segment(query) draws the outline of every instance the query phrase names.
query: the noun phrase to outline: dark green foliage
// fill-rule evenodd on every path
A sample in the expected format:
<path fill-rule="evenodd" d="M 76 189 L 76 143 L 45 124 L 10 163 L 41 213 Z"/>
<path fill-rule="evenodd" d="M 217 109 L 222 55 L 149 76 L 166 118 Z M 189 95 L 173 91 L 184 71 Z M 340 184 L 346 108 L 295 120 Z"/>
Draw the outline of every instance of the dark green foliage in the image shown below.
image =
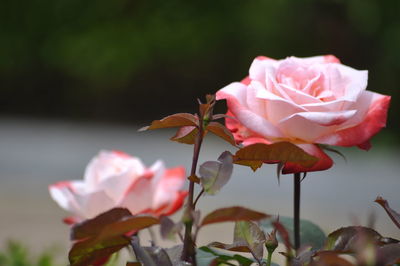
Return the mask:
<path fill-rule="evenodd" d="M 94 117 L 100 119 L 121 119 L 132 121 L 145 114 L 150 118 L 163 113 L 189 110 L 193 107 L 192 100 L 206 93 L 210 93 L 235 80 L 239 80 L 247 74 L 250 62 L 257 55 L 264 55 L 276 58 L 283 58 L 290 55 L 305 56 L 330 53 L 336 55 L 346 64 L 357 68 L 370 70 L 369 89 L 393 95 L 393 107 L 399 104 L 400 64 L 400 20 L 399 16 L 400 4 L 398 0 L 302 0 L 298 1 L 280 0 L 233 1 L 228 0 L 199 2 L 176 0 L 165 1 L 125 0 L 107 1 L 27 0 L 23 1 L 3 0 L 0 9 L 0 32 L 2 39 L 0 46 L 0 111 L 75 117 Z M 400 122 L 396 112 L 390 112 L 388 121 L 395 127 Z M 154 108 L 149 108 L 149 96 Z"/>
<path fill-rule="evenodd" d="M 310 245 L 314 249 L 318 249 L 322 247 L 324 243 L 326 238 L 325 234 L 319 226 L 307 220 L 301 219 L 300 222 L 300 227 L 301 245 Z M 293 225 L 293 218 L 283 216 L 279 216 L 279 220 L 281 224 L 285 227 L 289 234 L 291 242 L 294 238 Z M 267 219 L 262 221 L 261 220 L 261 225 L 267 233 L 273 230 L 274 226 L 272 225 L 273 219 Z"/>
<path fill-rule="evenodd" d="M 42 253 L 38 256 L 32 256 L 28 250 L 25 246 L 18 242 L 13 241 L 9 241 L 4 251 L 0 251 L 0 266 L 55 266 L 54 262 L 53 257 L 51 252 L 47 251 Z"/>

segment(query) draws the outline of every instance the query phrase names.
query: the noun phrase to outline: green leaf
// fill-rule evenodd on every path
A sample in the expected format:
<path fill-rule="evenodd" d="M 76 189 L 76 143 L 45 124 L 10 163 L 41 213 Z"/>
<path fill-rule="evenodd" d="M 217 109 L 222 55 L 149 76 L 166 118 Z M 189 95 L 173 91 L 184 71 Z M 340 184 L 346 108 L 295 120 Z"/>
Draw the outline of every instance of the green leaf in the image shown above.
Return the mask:
<path fill-rule="evenodd" d="M 142 127 L 144 128 L 139 129 L 139 131 L 151 130 L 165 128 L 170 128 L 188 126 L 198 126 L 198 118 L 195 116 L 191 114 L 187 113 L 178 113 L 166 117 L 160 120 L 155 120 L 152 122 L 150 126 Z"/>
<path fill-rule="evenodd" d="M 219 158 L 218 157 L 219 162 L 213 161 L 207 161 L 201 165 L 199 171 L 201 184 L 205 192 L 210 195 L 214 195 L 219 192 L 219 191 L 229 180 L 232 174 L 233 170 L 233 159 L 231 153 L 226 151 L 221 154 Z"/>
<path fill-rule="evenodd" d="M 197 127 L 191 126 L 186 126 L 179 128 L 175 135 L 169 139 L 177 142 L 191 145 L 195 143 L 196 139 L 197 136 L 199 131 Z"/>
<path fill-rule="evenodd" d="M 239 221 L 235 223 L 234 236 L 234 243 L 240 242 L 245 242 L 250 250 L 252 254 L 257 261 L 261 261 L 263 257 L 263 253 L 264 245 L 265 241 L 266 241 L 264 232 L 260 229 L 258 225 L 253 222 L 245 221 Z"/>
<path fill-rule="evenodd" d="M 220 265 L 225 265 L 230 262 L 234 262 L 236 261 L 239 265 L 244 266 L 249 266 L 255 262 L 251 259 L 241 256 L 237 254 L 233 255 L 226 253 L 221 252 L 204 246 L 197 249 L 196 256 L 197 265 L 199 266 Z"/>
<path fill-rule="evenodd" d="M 183 227 L 183 223 L 182 222 L 176 223 L 173 220 L 166 216 L 162 216 L 164 217 L 161 217 L 160 228 L 160 234 L 163 239 L 165 239 L 174 240 L 177 233 L 178 234 L 180 232 Z"/>
<path fill-rule="evenodd" d="M 374 201 L 376 202 L 383 207 L 395 225 L 399 228 L 400 228 L 400 214 L 396 212 L 396 211 L 391 208 L 390 207 L 387 201 L 383 198 L 379 196 L 378 196 L 376 200 Z"/>
<path fill-rule="evenodd" d="M 131 242 L 134 252 L 138 260 L 144 264 L 142 265 L 149 266 L 155 266 L 159 265 L 172 266 L 171 260 L 165 250 L 159 247 L 141 247 L 139 242 L 139 238 L 137 236 L 133 236 Z"/>
<path fill-rule="evenodd" d="M 169 257 L 173 265 L 180 265 L 181 263 L 181 258 L 183 250 L 183 244 L 179 245 L 177 245 L 170 248 L 166 248 L 165 250 Z"/>
<path fill-rule="evenodd" d="M 251 220 L 255 221 L 270 217 L 270 215 L 242 207 L 234 206 L 235 207 L 221 208 L 216 210 L 207 215 L 202 221 L 201 226 L 217 223 L 226 222 L 244 221 Z"/>
<path fill-rule="evenodd" d="M 206 130 L 223 139 L 229 143 L 234 146 L 236 146 L 236 143 L 234 138 L 231 132 L 223 125 L 217 122 L 210 122 L 207 127 Z"/>
<path fill-rule="evenodd" d="M 258 143 L 247 146 L 238 150 L 234 156 L 234 163 L 251 167 L 255 171 L 261 167 L 263 163 L 284 163 L 289 162 L 299 164 L 304 167 L 312 167 L 319 159 L 307 153 L 303 150 L 295 145 L 289 142 L 276 142 L 278 143 L 268 144 Z"/>
<path fill-rule="evenodd" d="M 110 224 L 121 220 L 127 217 L 131 217 L 133 215 L 127 209 L 123 208 L 115 208 L 110 210 L 95 217 L 96 218 L 86 220 L 80 223 L 76 224 L 71 228 L 71 232 L 70 236 L 71 240 L 76 240 L 95 236 L 99 234 L 104 228 L 106 226 Z"/>
<path fill-rule="evenodd" d="M 318 249 L 322 247 L 326 238 L 325 234 L 319 226 L 307 220 L 301 219 L 300 222 L 300 231 L 301 245 L 309 245 L 313 247 L 313 249 Z M 290 239 L 294 239 L 293 218 L 283 216 L 279 216 L 279 222 L 285 227 L 289 234 Z M 271 232 L 274 227 L 272 223 L 275 219 L 268 219 L 260 222 L 260 224 L 263 228 L 265 232 Z M 293 243 L 292 244 L 293 247 Z"/>

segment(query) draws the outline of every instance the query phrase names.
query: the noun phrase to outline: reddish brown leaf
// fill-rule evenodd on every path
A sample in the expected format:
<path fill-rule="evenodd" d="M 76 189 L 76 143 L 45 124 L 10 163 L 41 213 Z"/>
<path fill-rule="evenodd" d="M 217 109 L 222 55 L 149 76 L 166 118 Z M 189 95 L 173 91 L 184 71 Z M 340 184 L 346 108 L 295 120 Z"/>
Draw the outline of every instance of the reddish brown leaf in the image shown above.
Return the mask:
<path fill-rule="evenodd" d="M 353 264 L 347 260 L 339 256 L 341 255 L 331 251 L 323 251 L 318 253 L 318 256 L 315 257 L 313 262 L 310 264 L 313 266 L 335 266 L 339 265 L 344 266 L 354 266 L 354 264 Z"/>
<path fill-rule="evenodd" d="M 213 114 L 212 120 L 216 120 L 224 118 L 228 118 L 230 119 L 237 120 L 235 117 L 224 114 L 215 114 L 214 116 Z"/>
<path fill-rule="evenodd" d="M 90 220 L 79 227 L 75 228 L 74 235 L 75 237 L 79 236 L 80 237 L 84 236 L 85 238 L 75 243 L 71 249 L 69 255 L 71 265 L 90 265 L 92 262 L 109 255 L 117 251 L 130 243 L 130 240 L 124 235 L 130 232 L 139 230 L 159 223 L 159 219 L 151 216 L 143 215 L 131 216 L 133 215 L 125 216 L 123 215 L 126 214 L 125 209 L 115 209 Z"/>
<path fill-rule="evenodd" d="M 236 146 L 236 143 L 232 134 L 226 127 L 221 124 L 217 122 L 210 122 L 207 127 L 206 129 L 210 132 L 220 137 L 234 146 Z"/>
<path fill-rule="evenodd" d="M 186 144 L 194 144 L 196 140 L 196 137 L 199 131 L 197 127 L 191 126 L 186 126 L 179 128 L 175 135 L 174 136 L 170 138 L 170 140 L 175 141 Z"/>
<path fill-rule="evenodd" d="M 127 261 L 126 266 L 141 266 L 143 265 L 139 262 L 128 262 Z"/>
<path fill-rule="evenodd" d="M 133 231 L 137 231 L 151 226 L 159 223 L 159 219 L 152 216 L 144 215 L 136 215 L 138 216 L 133 216 L 114 223 L 112 223 L 104 227 L 100 234 L 96 238 L 99 240 L 110 238 L 116 236 L 123 235 L 129 232 Z"/>
<path fill-rule="evenodd" d="M 160 120 L 154 120 L 151 124 L 150 126 L 144 127 L 138 130 L 141 131 L 150 130 L 164 128 L 183 127 L 184 126 L 198 126 L 198 121 L 197 117 L 191 114 L 187 113 L 178 113 L 166 117 Z"/>
<path fill-rule="evenodd" d="M 203 117 L 204 118 L 208 113 L 209 115 L 210 109 L 210 108 L 214 107 L 212 106 L 208 103 L 204 104 L 200 104 L 199 107 L 201 117 Z"/>
<path fill-rule="evenodd" d="M 400 214 L 396 212 L 396 211 L 391 208 L 390 207 L 387 201 L 388 200 L 383 199 L 382 197 L 378 196 L 375 201 L 376 202 L 383 207 L 395 225 L 399 228 L 400 228 Z"/>
<path fill-rule="evenodd" d="M 227 244 L 219 242 L 213 242 L 207 245 L 210 247 L 213 247 L 227 250 L 232 251 L 242 252 L 246 252 L 250 253 L 251 251 L 247 245 L 248 244 L 244 241 L 242 242 L 236 242 L 231 244 Z"/>
<path fill-rule="evenodd" d="M 319 159 L 307 153 L 303 150 L 295 145 L 289 142 L 278 142 L 269 145 L 260 143 L 250 145 L 243 148 L 236 152 L 234 156 L 234 163 L 251 167 L 254 171 L 258 169 L 264 163 L 283 163 L 290 162 L 299 164 L 304 167 L 310 167 L 314 165 Z"/>
<path fill-rule="evenodd" d="M 270 217 L 270 215 L 242 207 L 236 206 L 235 207 L 221 208 L 214 211 L 207 215 L 203 220 L 200 226 L 211 224 L 231 221 L 232 222 L 236 221 L 259 220 Z"/>
<path fill-rule="evenodd" d="M 127 209 L 121 208 L 115 208 L 99 215 L 92 219 L 86 220 L 80 223 L 74 225 L 71 230 L 71 240 L 76 240 L 95 236 L 99 234 L 104 228 L 106 226 L 110 224 L 121 220 L 127 217 L 132 217 L 131 213 Z"/>
<path fill-rule="evenodd" d="M 328 235 L 325 245 L 324 249 L 329 250 L 345 252 L 353 252 L 358 250 L 361 244 L 364 244 L 368 242 L 375 244 L 379 244 L 382 240 L 382 236 L 374 230 L 370 228 L 359 226 L 351 226 L 347 227 L 344 227 L 336 230 Z"/>
<path fill-rule="evenodd" d="M 275 221 L 272 223 L 274 227 L 275 228 L 282 239 L 286 248 L 287 252 L 287 254 L 291 255 L 291 251 L 292 247 L 291 245 L 290 238 L 289 234 L 286 228 L 278 221 Z"/>
<path fill-rule="evenodd" d="M 130 241 L 127 237 L 122 236 L 118 236 L 113 238 L 102 241 L 98 241 L 93 238 L 77 242 L 73 245 L 69 253 L 69 260 L 72 266 L 83 266 L 90 265 L 94 262 L 105 257 L 107 257 L 128 245 Z"/>

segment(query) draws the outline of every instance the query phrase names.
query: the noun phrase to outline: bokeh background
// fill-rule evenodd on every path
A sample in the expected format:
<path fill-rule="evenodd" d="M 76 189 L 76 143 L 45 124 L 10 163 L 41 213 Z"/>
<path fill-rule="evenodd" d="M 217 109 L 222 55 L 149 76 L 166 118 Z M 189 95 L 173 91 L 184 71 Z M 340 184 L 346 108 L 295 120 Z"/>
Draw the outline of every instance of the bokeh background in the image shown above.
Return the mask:
<path fill-rule="evenodd" d="M 246 75 L 252 59 L 259 54 L 279 59 L 293 55 L 302 57 L 323 54 L 335 54 L 342 62 L 355 68 L 369 70 L 369 89 L 394 96 L 392 106 L 399 105 L 400 63 L 400 2 L 396 0 L 268 0 L 236 1 L 228 0 L 210 1 L 152 0 L 95 0 L 37 0 L 23 1 L 3 0 L 0 9 L 1 40 L 0 45 L 0 109 L 1 113 L 86 120 L 120 121 L 132 123 L 139 120 L 147 120 L 165 113 L 194 110 L 196 99 Z M 400 118 L 392 108 L 388 125 L 390 130 L 399 130 Z"/>
<path fill-rule="evenodd" d="M 369 70 L 369 90 L 391 95 L 392 99 L 387 128 L 374 139 L 374 148 L 369 153 L 348 149 L 343 150 L 348 160 L 347 164 L 339 157 L 335 157 L 336 164 L 334 168 L 323 173 L 312 174 L 306 181 L 303 199 L 304 216 L 319 223 L 327 232 L 341 225 L 365 223 L 378 194 L 386 196 L 395 208 L 400 209 L 399 185 L 400 103 L 400 0 L 264 0 L 242 1 L 226 0 L 210 1 L 152 0 L 31 0 L 27 1 L 1 0 L 0 8 L 0 246 L 6 239 L 16 238 L 35 248 L 40 249 L 52 243 L 68 246 L 68 229 L 59 222 L 65 214 L 50 199 L 47 193 L 47 185 L 60 180 L 80 178 L 88 161 L 101 149 L 120 149 L 141 157 L 148 166 L 158 158 L 164 158 L 169 166 L 190 165 L 190 147 L 168 142 L 169 131 L 161 133 L 137 133 L 136 130 L 150 121 L 175 112 L 195 112 L 197 99 L 247 75 L 248 67 L 255 56 L 264 55 L 278 59 L 293 55 L 301 57 L 334 53 L 345 64 L 355 68 Z M 210 210 L 217 206 L 240 204 L 267 212 L 291 215 L 291 179 L 286 177 L 278 187 L 274 174 L 276 169 L 263 170 L 254 176 L 245 168 L 238 168 L 232 181 L 220 196 L 205 198 L 202 208 Z M 217 158 L 218 154 L 229 147 L 215 139 L 211 139 L 202 156 L 203 161 Z M 378 228 L 393 236 L 400 236 L 380 208 L 374 208 L 379 213 Z M 210 229 L 209 237 L 224 230 Z M 231 241 L 229 231 L 220 240 Z M 247 194 L 242 191 L 244 185 L 249 185 Z M 218 107 L 222 112 L 225 105 L 221 103 Z M 66 251 L 61 247 L 61 257 Z"/>

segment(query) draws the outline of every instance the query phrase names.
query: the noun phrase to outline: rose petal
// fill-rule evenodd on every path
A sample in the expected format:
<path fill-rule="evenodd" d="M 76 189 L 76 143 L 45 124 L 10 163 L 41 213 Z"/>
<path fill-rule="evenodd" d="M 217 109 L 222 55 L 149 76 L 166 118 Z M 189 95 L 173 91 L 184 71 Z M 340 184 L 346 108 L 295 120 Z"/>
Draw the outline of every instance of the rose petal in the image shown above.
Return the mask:
<path fill-rule="evenodd" d="M 175 168 L 166 170 L 162 179 L 158 183 L 155 188 L 153 197 L 152 208 L 155 209 L 159 208 L 159 207 L 169 203 L 174 204 L 176 193 L 181 190 L 184 184 L 186 178 L 185 171 L 183 167 L 179 167 Z"/>
<path fill-rule="evenodd" d="M 314 156 L 315 157 L 319 158 L 319 161 L 309 168 L 306 168 L 300 165 L 293 163 L 285 163 L 284 168 L 283 166 L 282 173 L 284 174 L 288 174 L 306 172 L 321 171 L 326 170 L 332 167 L 333 163 L 332 159 L 316 145 L 312 144 L 295 144 L 309 154 Z"/>
<path fill-rule="evenodd" d="M 245 127 L 236 119 L 228 118 L 230 117 L 234 117 L 232 113 L 228 111 L 227 114 L 228 117 L 225 118 L 225 122 L 226 126 L 232 133 L 237 144 L 241 143 L 244 140 L 250 137 L 260 137 L 259 135 L 251 131 Z"/>
<path fill-rule="evenodd" d="M 281 123 L 286 122 L 291 123 L 289 122 L 296 119 L 296 117 L 301 117 L 311 122 L 322 126 L 326 126 L 339 125 L 347 121 L 354 116 L 357 112 L 357 110 L 347 110 L 349 111 L 329 112 L 299 112 L 292 115 L 280 121 Z"/>
<path fill-rule="evenodd" d="M 349 128 L 321 137 L 316 140 L 317 143 L 332 145 L 342 146 L 346 146 L 362 145 L 361 147 L 367 148 L 369 147 L 363 144 L 367 141 L 383 128 L 386 124 L 387 114 L 391 97 L 389 96 L 379 94 L 370 92 L 374 96 L 373 98 L 367 114 L 362 122 L 356 126 Z"/>
<path fill-rule="evenodd" d="M 246 95 L 246 87 L 242 83 L 241 86 L 229 87 L 230 88 L 225 87 L 225 88 L 217 92 L 217 99 L 226 99 L 228 104 L 228 108 L 232 113 L 244 126 L 248 128 L 252 128 L 252 131 L 263 136 L 274 138 L 278 138 L 283 136 L 279 129 L 278 129 L 271 123 L 266 119 L 259 115 L 249 110 L 245 103 Z M 237 99 L 238 94 L 242 96 L 242 98 Z"/>
<path fill-rule="evenodd" d="M 122 200 L 118 205 L 126 208 L 133 214 L 137 214 L 142 212 L 151 209 L 151 204 L 153 199 L 152 195 L 154 191 L 151 182 L 151 178 L 146 177 L 142 177 L 134 183 L 129 189 L 126 193 Z"/>
<path fill-rule="evenodd" d="M 156 215 L 166 215 L 166 216 L 170 215 L 174 213 L 181 208 L 187 195 L 188 195 L 188 191 L 179 191 L 175 193 L 175 197 L 171 201 L 169 206 L 167 206 L 159 211 L 156 212 Z"/>
<path fill-rule="evenodd" d="M 249 70 L 249 78 L 252 80 L 264 81 L 266 78 L 266 69 L 273 71 L 276 60 L 266 57 L 262 56 L 258 56 L 260 57 L 255 58 L 252 63 Z"/>
<path fill-rule="evenodd" d="M 81 209 L 78 204 L 75 197 L 74 192 L 73 184 L 76 183 L 84 183 L 81 181 L 78 180 L 74 181 L 65 181 L 56 183 L 49 186 L 49 192 L 53 200 L 58 203 L 59 206 L 64 209 L 68 211 L 76 214 L 82 217 L 84 217 L 84 216 Z"/>
<path fill-rule="evenodd" d="M 356 70 L 350 67 L 342 65 L 337 65 L 338 70 L 341 72 L 342 77 L 346 78 L 350 80 L 346 86 L 345 87 L 344 96 L 343 94 L 342 99 L 345 99 L 349 101 L 356 101 L 360 94 L 361 93 L 366 89 L 368 81 L 368 71 L 362 71 Z M 334 85 L 336 86 L 332 85 L 331 90 L 335 91 L 336 90 L 340 90 L 339 86 L 340 86 L 339 82 Z"/>
<path fill-rule="evenodd" d="M 247 146 L 253 144 L 260 143 L 267 144 L 271 144 L 272 142 L 267 140 L 267 139 L 260 137 L 249 137 L 251 138 L 247 138 L 241 143 L 245 146 Z"/>
<path fill-rule="evenodd" d="M 262 99 L 266 102 L 266 117 L 273 123 L 277 123 L 281 120 L 294 113 L 307 111 L 306 109 L 298 105 L 293 102 L 280 97 L 266 90 L 262 89 L 261 84 L 257 82 L 252 82 L 253 87 L 257 89 L 257 98 Z"/>
<path fill-rule="evenodd" d="M 325 55 L 321 56 L 317 56 L 301 58 L 297 58 L 306 61 L 310 64 L 321 63 L 340 63 L 340 60 L 334 56 L 332 55 Z M 298 57 L 293 57 L 296 58 Z"/>
<path fill-rule="evenodd" d="M 97 189 L 99 184 L 111 176 L 124 175 L 128 170 L 135 171 L 139 175 L 143 174 L 145 170 L 143 163 L 137 158 L 132 157 L 124 153 L 116 151 L 111 152 L 107 151 L 101 151 L 98 156 L 92 159 L 86 168 L 84 178 L 87 185 L 88 189 L 93 191 Z"/>
<path fill-rule="evenodd" d="M 297 104 L 304 104 L 317 103 L 321 103 L 323 102 L 319 99 L 309 94 L 303 92 L 295 88 L 293 88 L 285 84 L 279 84 L 282 89 L 283 87 L 284 92 L 289 96 L 291 100 Z"/>
<path fill-rule="evenodd" d="M 77 203 L 80 207 L 82 211 L 82 214 L 84 218 L 89 219 L 94 217 L 101 213 L 106 211 L 114 207 L 116 203 L 103 191 L 94 191 L 96 192 L 92 192 L 85 194 L 76 194 L 74 195 Z"/>
<path fill-rule="evenodd" d="M 301 140 L 306 142 L 313 143 L 315 139 L 327 134 L 333 130 L 329 127 L 320 125 L 314 122 L 309 120 L 302 116 L 296 114 L 280 121 L 277 126 L 284 132 L 288 139 L 297 140 Z"/>
<path fill-rule="evenodd" d="M 255 113 L 264 117 L 266 117 L 266 103 L 263 99 L 259 99 L 257 96 L 258 92 L 260 89 L 258 86 L 254 86 L 255 82 L 252 82 L 247 88 L 247 98 L 246 96 L 247 105 L 249 108 L 249 110 Z"/>

